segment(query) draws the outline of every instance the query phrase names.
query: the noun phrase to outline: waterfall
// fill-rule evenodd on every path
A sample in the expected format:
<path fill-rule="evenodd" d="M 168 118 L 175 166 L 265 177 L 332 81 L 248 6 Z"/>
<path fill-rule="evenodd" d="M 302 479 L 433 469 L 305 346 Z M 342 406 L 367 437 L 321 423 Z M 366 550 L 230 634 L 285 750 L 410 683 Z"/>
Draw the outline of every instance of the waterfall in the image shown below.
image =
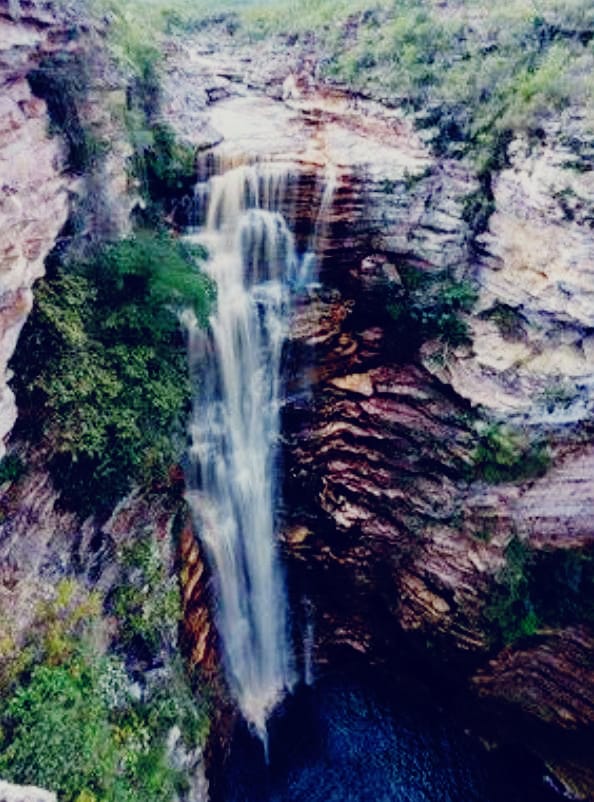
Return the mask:
<path fill-rule="evenodd" d="M 314 685 L 314 653 L 315 635 L 314 637 L 313 603 L 305 596 L 302 600 L 305 624 L 303 638 L 303 667 L 304 665 L 303 677 L 305 684 L 310 687 Z"/>
<path fill-rule="evenodd" d="M 277 459 L 280 425 L 282 348 L 287 335 L 291 285 L 298 281 L 301 267 L 296 251 L 294 238 L 282 213 L 293 168 L 288 164 L 264 163 L 234 167 L 210 180 L 206 225 L 194 238 L 207 247 L 210 256 L 204 267 L 217 286 L 217 302 L 206 332 L 190 324 L 190 354 L 198 382 L 191 426 L 191 464 L 195 469 L 188 500 L 212 566 L 218 599 L 218 623 L 230 687 L 246 720 L 265 742 L 267 717 L 292 683 L 292 663 L 283 577 L 276 546 L 275 511 L 277 496 Z"/>

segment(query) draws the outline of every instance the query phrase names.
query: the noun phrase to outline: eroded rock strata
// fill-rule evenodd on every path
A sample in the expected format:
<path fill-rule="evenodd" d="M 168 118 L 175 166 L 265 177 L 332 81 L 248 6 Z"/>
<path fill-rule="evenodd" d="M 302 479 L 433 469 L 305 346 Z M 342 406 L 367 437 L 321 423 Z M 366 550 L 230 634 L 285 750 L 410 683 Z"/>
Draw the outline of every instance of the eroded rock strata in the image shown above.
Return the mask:
<path fill-rule="evenodd" d="M 587 742 L 594 726 L 594 684 L 592 611 L 572 604 L 556 615 L 523 584 L 528 569 L 542 582 L 552 578 L 555 593 L 587 593 L 594 547 L 590 411 L 594 369 L 592 294 L 592 171 L 572 172 L 572 151 L 560 129 L 547 130 L 541 143 L 512 142 L 508 167 L 493 179 L 493 211 L 483 232 L 475 232 L 465 210 L 479 183 L 469 165 L 435 158 L 408 118 L 367 98 L 350 98 L 317 80 L 315 63 L 290 50 L 267 71 L 264 60 L 225 42 L 200 41 L 170 46 L 164 116 L 198 151 L 199 179 L 229 164 L 266 159 L 292 163 L 295 175 L 286 203 L 302 250 L 315 243 L 320 279 L 299 302 L 292 329 L 284 415 L 286 516 L 282 539 L 294 595 L 313 608 L 316 660 L 326 662 L 343 646 L 370 661 L 394 665 L 408 648 L 447 686 L 462 687 L 467 696 L 505 707 L 513 721 L 537 722 Z M 0 130 L 1 202 L 0 437 L 12 428 L 16 412 L 5 369 L 31 305 L 31 288 L 67 217 L 72 178 L 65 176 L 63 145 L 48 136 L 47 106 L 33 95 L 24 77 L 43 55 L 64 47 L 64 27 L 32 5 L 17 21 L 0 1 Z M 109 590 L 114 580 L 108 552 L 121 539 L 149 528 L 159 542 L 171 542 L 172 512 L 163 499 L 137 494 L 122 503 L 105 526 L 80 522 L 62 509 L 50 479 L 40 467 L 2 493 L 2 608 L 14 610 L 15 642 L 60 576 L 73 572 Z M 436 338 L 404 338 L 387 306 L 409 267 L 431 277 L 445 270 L 455 279 L 471 278 L 479 294 L 472 312 L 464 312 L 470 339 L 445 348 Z M 192 662 L 210 669 L 216 661 L 202 557 L 185 520 L 179 539 L 186 639 Z M 546 439 L 547 458 L 532 475 L 487 482 L 476 454 L 483 428 L 494 416 L 498 424 L 518 425 L 527 444 Z M 544 755 L 576 798 L 591 798 L 588 766 L 569 749 L 562 759 Z M 122 170 L 127 151 L 124 144 L 109 165 L 118 230 L 125 230 L 132 202 Z M 180 200 L 186 216 L 201 215 L 200 193 Z M 502 624 L 509 604 L 524 628 L 503 633 Z M 512 553 L 524 573 L 510 572 Z M 101 116 L 99 98 L 89 118 Z"/>
<path fill-rule="evenodd" d="M 594 672 L 591 657 L 592 631 L 585 608 L 574 608 L 549 621 L 545 604 L 534 602 L 545 619 L 525 619 L 523 632 L 503 632 L 507 603 L 522 617 L 522 593 L 510 578 L 515 549 L 541 580 L 554 574 L 555 593 L 564 593 L 558 574 L 576 569 L 572 581 L 587 595 L 594 541 L 589 414 L 594 363 L 590 360 L 589 277 L 594 265 L 591 243 L 591 172 L 572 173 L 570 148 L 558 129 L 548 130 L 542 144 L 512 143 L 509 167 L 494 179 L 494 209 L 484 233 L 474 231 L 465 209 L 478 184 L 470 168 L 434 159 L 406 119 L 365 99 L 348 103 L 314 79 L 315 66 L 304 76 L 288 55 L 283 72 L 268 75 L 257 57 L 219 47 L 216 54 L 202 44 L 172 52 L 173 75 L 201 88 L 200 101 L 171 92 L 171 122 L 210 153 L 212 170 L 226 158 L 293 160 L 296 176 L 317 174 L 316 182 L 302 178 L 294 219 L 298 230 L 316 230 L 321 284 L 300 301 L 293 324 L 285 411 L 286 521 L 283 537 L 297 604 L 303 595 L 314 602 L 317 660 L 332 660 L 336 647 L 346 647 L 373 660 L 401 660 L 403 649 L 425 650 L 425 661 L 476 698 L 497 700 L 514 714 L 587 736 L 593 725 Z M 411 265 L 424 274 L 471 278 L 479 292 L 468 321 L 470 340 L 445 348 L 432 338 L 411 347 L 386 311 L 388 293 L 402 284 L 402 270 Z M 498 425 L 514 425 L 526 443 L 546 442 L 546 456 L 531 476 L 486 483 L 477 455 L 481 432 L 494 415 Z M 331 183 L 331 198 L 320 211 L 320 187 Z M 568 789 L 577 770 L 575 766 L 564 774 Z"/>

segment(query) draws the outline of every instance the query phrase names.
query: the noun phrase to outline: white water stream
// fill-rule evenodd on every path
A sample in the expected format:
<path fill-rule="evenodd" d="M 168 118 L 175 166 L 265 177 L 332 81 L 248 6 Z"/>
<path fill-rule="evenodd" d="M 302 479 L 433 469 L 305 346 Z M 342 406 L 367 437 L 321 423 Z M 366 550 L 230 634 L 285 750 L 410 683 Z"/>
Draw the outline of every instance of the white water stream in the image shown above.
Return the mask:
<path fill-rule="evenodd" d="M 288 634 L 285 588 L 276 545 L 275 519 L 281 392 L 281 358 L 288 327 L 291 285 L 298 281 L 300 264 L 293 237 L 281 212 L 291 174 L 291 165 L 274 163 L 238 166 L 211 179 L 206 226 L 195 238 L 206 246 L 210 256 L 204 267 L 217 286 L 217 303 L 207 332 L 190 325 L 190 350 L 199 380 L 191 429 L 191 457 L 196 469 L 196 487 L 188 495 L 200 535 L 208 551 L 217 587 L 218 622 L 230 685 L 245 718 L 265 742 L 267 717 L 293 682 L 292 660 Z"/>

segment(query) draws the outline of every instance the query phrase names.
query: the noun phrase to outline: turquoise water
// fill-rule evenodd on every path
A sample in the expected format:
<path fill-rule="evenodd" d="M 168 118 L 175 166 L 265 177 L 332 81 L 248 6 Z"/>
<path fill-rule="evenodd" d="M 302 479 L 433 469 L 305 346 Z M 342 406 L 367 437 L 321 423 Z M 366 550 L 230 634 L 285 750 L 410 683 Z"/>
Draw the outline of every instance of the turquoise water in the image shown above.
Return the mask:
<path fill-rule="evenodd" d="M 225 802 L 547 802 L 560 799 L 547 788 L 541 777 L 520 758 L 487 751 L 448 716 L 404 687 L 380 691 L 357 680 L 325 679 L 313 689 L 302 689 L 286 704 L 283 712 L 270 724 L 270 762 L 267 767 L 262 758 L 262 745 L 240 727 L 235 737 L 229 761 L 224 772 L 221 799 Z"/>

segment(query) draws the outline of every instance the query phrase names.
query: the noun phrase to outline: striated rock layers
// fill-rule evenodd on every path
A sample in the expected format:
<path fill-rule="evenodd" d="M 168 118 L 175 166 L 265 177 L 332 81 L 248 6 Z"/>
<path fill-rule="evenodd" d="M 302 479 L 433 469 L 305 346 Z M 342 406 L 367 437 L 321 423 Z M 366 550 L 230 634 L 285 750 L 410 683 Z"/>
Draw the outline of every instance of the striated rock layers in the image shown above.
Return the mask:
<path fill-rule="evenodd" d="M 14 425 L 16 410 L 13 393 L 7 384 L 10 378 L 7 365 L 14 351 L 19 334 L 32 305 L 32 285 L 44 272 L 44 262 L 68 216 L 69 205 L 68 200 L 69 180 L 63 173 L 64 153 L 60 140 L 50 137 L 46 104 L 32 93 L 25 76 L 47 54 L 69 48 L 66 25 L 51 10 L 38 3 L 24 2 L 17 4 L 1 0 L 0 5 L 0 457 L 4 454 L 4 439 Z M 19 10 L 17 19 L 10 15 L 16 4 Z"/>
<path fill-rule="evenodd" d="M 592 171 L 572 172 L 573 157 L 558 131 L 548 130 L 539 144 L 512 143 L 509 166 L 493 182 L 494 212 L 478 238 L 467 220 L 468 202 L 480 188 L 472 170 L 462 163 L 436 160 L 408 119 L 367 99 L 354 99 L 321 85 L 299 65 L 299 52 L 273 58 L 274 76 L 254 53 L 216 43 L 207 31 L 207 41 L 172 45 L 165 91 L 165 118 L 199 150 L 200 178 L 223 167 L 261 160 L 290 162 L 295 168 L 286 199 L 301 250 L 316 249 L 318 274 L 299 301 L 292 329 L 284 420 L 286 484 L 283 539 L 292 593 L 312 614 L 317 662 L 332 661 L 340 648 L 391 666 L 408 661 L 472 698 L 493 701 L 511 711 L 512 719 L 568 732 L 585 744 L 594 727 L 593 613 L 590 605 L 594 543 L 594 457 L 589 420 L 594 382 L 592 296 Z M 6 365 L 31 303 L 31 287 L 68 214 L 60 144 L 47 138 L 46 105 L 32 97 L 24 76 L 41 55 L 62 44 L 59 30 L 31 3 L 18 20 L 10 19 L 8 4 L 0 0 L 0 231 L 0 325 L 0 437 L 11 428 L 16 410 L 6 383 Z M 169 541 L 172 514 L 158 500 L 137 496 L 124 502 L 101 530 L 62 511 L 46 472 L 33 470 L 17 486 L 2 488 L 0 608 L 12 615 L 15 639 L 61 575 L 89 566 L 89 580 L 111 588 L 109 551 L 126 532 L 158 527 L 156 537 Z M 454 346 L 399 329 L 387 306 L 411 267 L 421 275 L 473 279 L 478 289 L 477 305 L 466 317 L 470 340 Z M 485 483 L 478 447 L 498 448 L 481 434 L 481 418 L 520 426 L 527 444 L 546 439 L 553 463 L 494 484 Z M 186 639 L 193 662 L 208 666 L 213 653 L 200 552 L 188 527 L 182 527 L 180 544 Z M 570 789 L 585 776 L 582 759 L 569 751 L 562 761 L 545 756 Z M 514 439 L 503 454 L 491 454 L 504 480 Z M 199 186 L 195 197 L 180 200 L 199 219 L 202 206 Z M 554 604 L 535 595 L 535 586 L 550 589 Z"/>
<path fill-rule="evenodd" d="M 592 660 L 593 459 L 589 421 L 594 373 L 590 295 L 594 261 L 591 233 L 593 203 L 591 171 L 575 172 L 571 141 L 552 128 L 537 145 L 520 139 L 510 147 L 510 164 L 493 182 L 493 213 L 484 232 L 477 234 L 467 213 L 479 183 L 464 164 L 435 160 L 406 118 L 367 99 L 345 99 L 340 92 L 319 84 L 291 49 L 276 54 L 274 76 L 256 55 L 211 39 L 171 47 L 168 120 L 200 149 L 203 172 L 265 158 L 294 164 L 293 222 L 303 249 L 315 242 L 320 280 L 300 299 L 292 328 L 284 422 L 286 478 L 284 544 L 296 609 L 313 610 L 316 660 L 332 662 L 339 647 L 389 665 L 413 664 L 470 698 L 497 701 L 514 719 L 573 732 L 583 745 L 594 729 L 594 668 Z M 473 313 L 465 315 L 469 338 L 456 346 L 397 327 L 387 308 L 411 267 L 420 275 L 473 281 L 478 295 Z M 568 789 L 577 787 L 569 777 L 583 777 L 583 758 L 551 763 Z M 486 458 L 498 466 L 497 484 L 488 484 L 481 466 Z M 520 470 L 506 473 L 512 449 L 519 449 Z M 502 430 L 510 439 L 504 448 L 488 437 Z M 523 471 L 540 442 L 541 462 Z"/>

